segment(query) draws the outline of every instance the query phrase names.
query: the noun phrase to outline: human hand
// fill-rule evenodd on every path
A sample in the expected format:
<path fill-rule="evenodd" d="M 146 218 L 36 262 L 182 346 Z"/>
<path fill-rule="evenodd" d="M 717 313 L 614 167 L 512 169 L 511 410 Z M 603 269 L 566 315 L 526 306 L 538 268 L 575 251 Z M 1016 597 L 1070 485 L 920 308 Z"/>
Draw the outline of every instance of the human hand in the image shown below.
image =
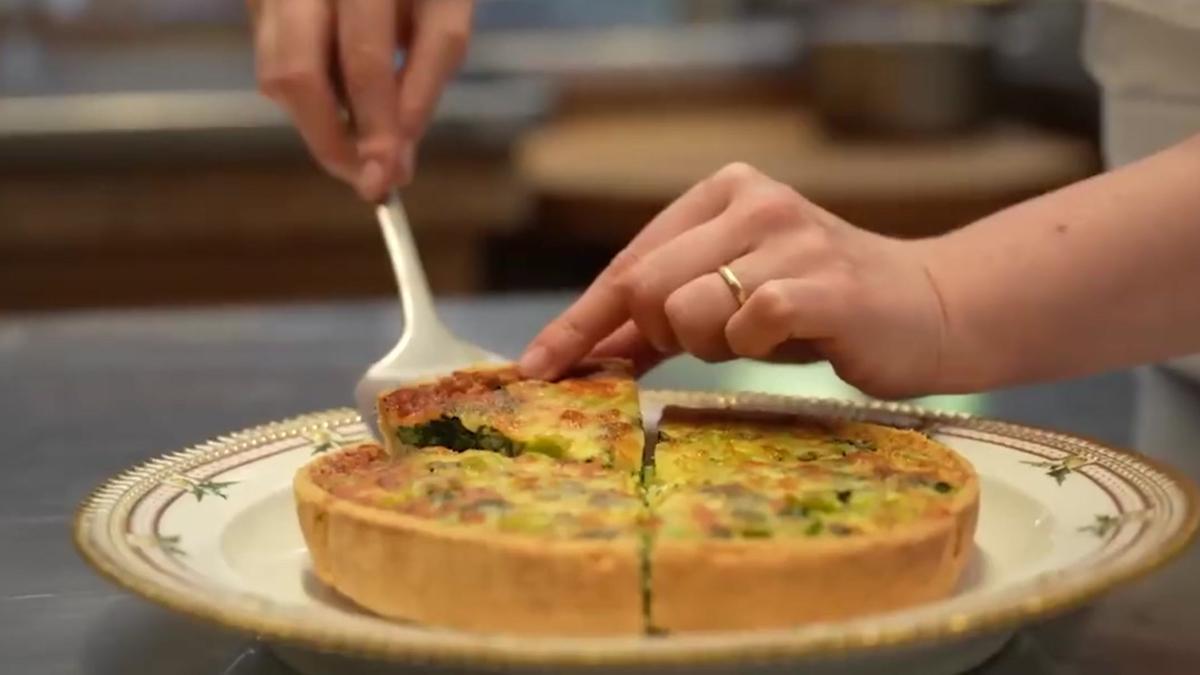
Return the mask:
<path fill-rule="evenodd" d="M 844 380 L 875 396 L 896 397 L 918 393 L 936 385 L 945 323 L 940 297 L 923 263 L 921 242 L 891 239 L 855 228 L 745 164 L 731 164 L 689 190 L 648 224 L 566 312 L 547 325 L 531 343 L 520 363 L 524 374 L 552 378 L 584 355 L 631 357 L 641 372 L 682 351 L 714 363 L 738 357 L 797 362 L 827 359 Z M 728 264 L 749 296 L 741 307 L 716 270 Z"/>
<path fill-rule="evenodd" d="M 469 0 L 247 0 L 254 24 L 258 82 L 263 93 L 287 110 L 313 156 L 329 174 L 353 185 L 364 200 L 381 200 L 391 186 L 406 184 L 413 176 L 416 147 L 425 130 L 443 88 L 464 57 L 469 36 L 473 3 Z M 405 50 L 404 64 L 397 72 L 394 57 L 399 47 Z M 354 124 L 348 124 L 341 111 L 343 104 Z"/>

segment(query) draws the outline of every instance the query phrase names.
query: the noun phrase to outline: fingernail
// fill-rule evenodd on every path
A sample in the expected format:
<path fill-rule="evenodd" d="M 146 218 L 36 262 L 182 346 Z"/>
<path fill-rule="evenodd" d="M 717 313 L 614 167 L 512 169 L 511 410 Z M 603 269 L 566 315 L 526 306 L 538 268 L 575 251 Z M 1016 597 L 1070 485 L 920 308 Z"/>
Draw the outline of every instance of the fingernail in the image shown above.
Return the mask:
<path fill-rule="evenodd" d="M 517 365 L 521 373 L 527 377 L 541 379 L 549 375 L 549 354 L 547 350 L 540 346 L 535 346 L 524 354 Z"/>
<path fill-rule="evenodd" d="M 414 175 L 415 166 L 415 154 L 413 145 L 408 145 L 398 153 L 397 162 L 397 166 L 398 172 L 397 177 L 397 181 L 402 184 L 406 184 L 411 181 Z"/>
<path fill-rule="evenodd" d="M 373 199 L 379 196 L 385 191 L 383 166 L 376 160 L 368 160 L 359 175 L 357 184 L 359 191 L 365 199 Z"/>

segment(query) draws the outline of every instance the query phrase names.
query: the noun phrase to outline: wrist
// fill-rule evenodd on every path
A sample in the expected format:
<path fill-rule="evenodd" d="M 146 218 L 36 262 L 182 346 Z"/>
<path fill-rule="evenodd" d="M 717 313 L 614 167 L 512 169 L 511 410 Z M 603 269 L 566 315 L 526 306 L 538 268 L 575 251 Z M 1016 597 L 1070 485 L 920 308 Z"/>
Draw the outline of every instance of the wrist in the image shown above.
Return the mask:
<path fill-rule="evenodd" d="M 964 252 L 958 249 L 951 233 L 932 238 L 912 241 L 912 251 L 928 282 L 930 293 L 937 305 L 937 353 L 936 364 L 927 387 L 933 393 L 951 394 L 975 392 L 994 387 L 1000 381 L 998 356 L 988 344 L 985 334 L 973 325 L 969 296 L 957 273 L 965 262 Z"/>

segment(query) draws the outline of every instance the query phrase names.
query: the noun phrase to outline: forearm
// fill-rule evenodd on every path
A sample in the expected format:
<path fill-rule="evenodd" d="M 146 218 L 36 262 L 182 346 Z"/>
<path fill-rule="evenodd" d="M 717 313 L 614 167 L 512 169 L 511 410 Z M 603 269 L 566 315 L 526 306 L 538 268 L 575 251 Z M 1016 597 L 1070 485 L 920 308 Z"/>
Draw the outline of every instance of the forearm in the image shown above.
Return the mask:
<path fill-rule="evenodd" d="M 950 234 L 917 244 L 942 301 L 945 321 L 941 366 L 935 388 L 944 391 L 964 391 L 1080 375 L 1200 351 L 1200 140 L 1198 136 L 1147 159 L 1014 206 Z"/>

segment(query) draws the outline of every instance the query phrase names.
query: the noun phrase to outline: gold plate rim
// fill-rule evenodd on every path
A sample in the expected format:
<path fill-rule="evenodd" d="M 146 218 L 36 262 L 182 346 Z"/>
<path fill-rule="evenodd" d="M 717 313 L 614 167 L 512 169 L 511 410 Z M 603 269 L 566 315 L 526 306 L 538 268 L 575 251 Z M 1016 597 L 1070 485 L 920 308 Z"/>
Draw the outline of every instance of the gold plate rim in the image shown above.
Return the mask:
<path fill-rule="evenodd" d="M 858 655 L 882 649 L 958 640 L 1009 629 L 1078 607 L 1123 584 L 1153 572 L 1182 553 L 1195 539 L 1200 522 L 1200 492 L 1194 482 L 1174 467 L 1140 453 L 1081 436 L 964 413 L 933 410 L 906 403 L 846 400 L 743 392 L 737 393 L 661 390 L 643 390 L 642 396 L 671 404 L 729 408 L 770 408 L 929 427 L 945 423 L 1040 443 L 1050 440 L 1098 448 L 1163 475 L 1184 495 L 1185 513 L 1181 524 L 1161 545 L 1133 565 L 1111 569 L 1076 587 L 1047 589 L 1020 602 L 894 629 L 836 633 L 756 644 L 738 644 L 647 652 L 638 648 L 566 652 L 525 651 L 480 640 L 467 645 L 379 638 L 300 621 L 295 616 L 257 612 L 252 607 L 227 606 L 161 584 L 128 571 L 87 536 L 90 522 L 105 513 L 105 505 L 148 477 L 192 460 L 239 454 L 254 445 L 362 421 L 352 408 L 337 408 L 317 411 L 249 428 L 141 462 L 99 483 L 76 507 L 71 534 L 77 553 L 99 574 L 124 589 L 176 612 L 228 628 L 300 647 L 361 658 L 418 663 L 505 666 L 625 666 L 706 664 L 737 661 L 762 662 L 811 657 Z"/>

